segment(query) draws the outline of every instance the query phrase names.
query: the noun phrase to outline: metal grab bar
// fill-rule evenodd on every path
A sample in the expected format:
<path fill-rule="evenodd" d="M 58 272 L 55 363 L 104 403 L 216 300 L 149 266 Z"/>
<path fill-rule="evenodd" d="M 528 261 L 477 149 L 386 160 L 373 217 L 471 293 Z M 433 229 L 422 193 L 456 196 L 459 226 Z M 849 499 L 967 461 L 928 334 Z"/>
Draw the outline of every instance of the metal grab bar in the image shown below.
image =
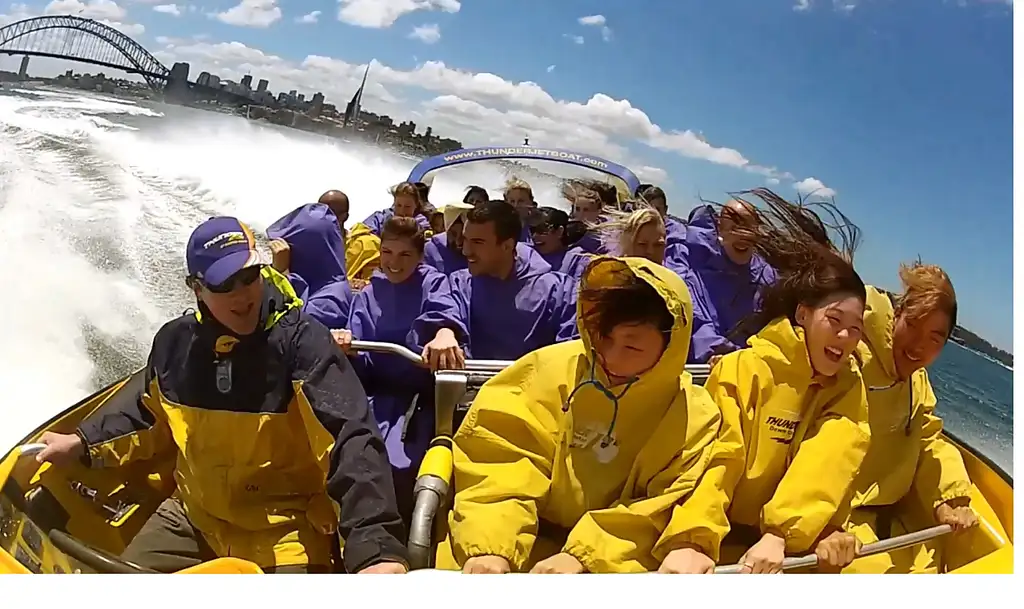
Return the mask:
<path fill-rule="evenodd" d="M 402 345 L 385 342 L 373 341 L 353 340 L 351 344 L 352 350 L 362 352 L 386 353 L 399 356 L 415 364 L 422 364 L 422 356 Z M 497 372 L 509 366 L 515 362 L 502 360 L 466 360 L 466 369 L 473 371 L 490 371 Z"/>
<path fill-rule="evenodd" d="M 392 343 L 375 341 L 353 340 L 350 347 L 355 351 L 382 353 L 386 353 L 400 356 L 413 363 L 418 364 L 423 362 L 420 355 L 402 345 Z M 509 360 L 466 360 L 466 370 L 477 372 L 498 372 L 515 363 Z M 686 371 L 697 377 L 706 377 L 710 371 L 710 366 L 706 364 L 690 364 L 685 366 Z"/>
<path fill-rule="evenodd" d="M 46 449 L 48 445 L 41 443 L 32 443 L 28 444 L 20 445 L 19 457 L 34 456 Z"/>
<path fill-rule="evenodd" d="M 856 557 L 860 558 L 875 555 L 913 546 L 949 533 L 953 530 L 949 525 L 938 525 L 929 528 L 868 544 L 862 546 Z M 783 571 L 817 566 L 818 558 L 814 553 L 805 556 L 788 558 L 783 563 L 782 567 Z M 714 572 L 718 574 L 740 574 L 744 568 L 742 564 L 735 564 L 717 567 Z"/>

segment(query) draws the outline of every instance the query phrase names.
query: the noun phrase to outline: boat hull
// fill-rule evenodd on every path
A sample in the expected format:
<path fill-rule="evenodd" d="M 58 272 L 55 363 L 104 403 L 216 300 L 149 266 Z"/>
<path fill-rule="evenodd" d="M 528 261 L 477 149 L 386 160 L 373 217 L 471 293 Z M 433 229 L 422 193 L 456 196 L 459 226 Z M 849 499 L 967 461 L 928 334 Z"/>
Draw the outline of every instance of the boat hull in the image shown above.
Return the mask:
<path fill-rule="evenodd" d="M 21 446 L 36 443 L 44 432 L 72 433 L 83 419 L 107 402 L 117 392 L 134 390 L 133 375 L 95 393 L 52 418 L 25 437 L 19 445 L 8 450 L 0 462 L 0 573 L 86 573 L 98 570 L 77 558 L 60 539 L 70 536 L 91 547 L 114 556 L 119 555 L 149 517 L 174 490 L 173 460 L 141 462 L 115 470 L 94 470 L 78 465 L 59 468 L 37 463 L 33 457 L 21 454 Z M 974 485 L 972 503 L 981 520 L 981 526 L 965 533 L 941 538 L 944 571 L 955 573 L 1013 573 L 1013 478 L 962 440 L 947 433 L 947 437 L 960 450 Z M 183 572 L 228 573 L 258 573 L 261 569 L 243 560 L 226 558 L 208 562 Z M 50 535 L 53 529 L 68 535 Z M 935 524 L 921 521 L 921 528 Z"/>

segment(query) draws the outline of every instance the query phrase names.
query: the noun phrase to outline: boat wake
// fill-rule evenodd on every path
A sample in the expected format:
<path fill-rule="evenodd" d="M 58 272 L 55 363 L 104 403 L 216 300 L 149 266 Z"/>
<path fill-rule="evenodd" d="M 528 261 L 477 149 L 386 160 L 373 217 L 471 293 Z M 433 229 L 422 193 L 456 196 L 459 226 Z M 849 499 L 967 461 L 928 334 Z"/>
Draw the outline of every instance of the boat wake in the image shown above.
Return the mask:
<path fill-rule="evenodd" d="M 70 91 L 22 89 L 0 93 L 0 222 L 6 229 L 0 244 L 0 259 L 15 273 L 8 327 L 0 344 L 1 445 L 10 445 L 58 412 L 142 363 L 158 327 L 193 301 L 183 283 L 183 245 L 196 224 L 214 214 L 237 215 L 260 232 L 286 212 L 332 188 L 344 189 L 352 200 L 352 222 L 390 204 L 387 187 L 403 180 L 414 162 L 376 149 L 355 145 L 340 146 L 301 132 L 257 124 L 234 117 L 173 106 L 146 106 L 124 100 Z M 497 166 L 478 165 L 450 170 L 436 180 L 430 197 L 435 204 L 460 199 L 466 184 L 482 184 L 497 197 L 507 173 Z M 535 184 L 539 200 L 558 200 L 555 180 Z"/>

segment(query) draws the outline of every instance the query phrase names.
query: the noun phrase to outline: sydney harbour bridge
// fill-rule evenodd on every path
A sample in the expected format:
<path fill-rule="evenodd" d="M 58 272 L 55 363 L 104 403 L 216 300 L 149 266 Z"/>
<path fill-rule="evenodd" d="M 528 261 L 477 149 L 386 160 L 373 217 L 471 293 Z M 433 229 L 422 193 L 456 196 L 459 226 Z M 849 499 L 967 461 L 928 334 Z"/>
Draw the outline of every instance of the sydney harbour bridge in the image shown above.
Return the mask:
<path fill-rule="evenodd" d="M 191 99 L 217 99 L 224 102 L 247 103 L 250 98 L 189 81 L 189 64 L 179 62 L 168 68 L 139 43 L 117 29 L 95 20 L 71 15 L 53 15 L 23 19 L 0 28 L 0 54 L 58 58 L 110 68 L 141 76 L 153 90 L 164 92 L 166 96 L 183 101 Z"/>

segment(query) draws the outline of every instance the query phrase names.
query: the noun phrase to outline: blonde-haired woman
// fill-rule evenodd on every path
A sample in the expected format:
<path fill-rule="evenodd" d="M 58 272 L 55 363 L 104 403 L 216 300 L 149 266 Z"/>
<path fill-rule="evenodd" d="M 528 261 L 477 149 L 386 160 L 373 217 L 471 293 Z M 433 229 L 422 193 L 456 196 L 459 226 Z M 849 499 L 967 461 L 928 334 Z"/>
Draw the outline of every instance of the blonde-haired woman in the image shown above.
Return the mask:
<path fill-rule="evenodd" d="M 603 247 L 614 256 L 643 258 L 664 266 L 666 245 L 666 230 L 664 220 L 657 210 L 641 202 L 632 202 L 634 211 L 628 212 L 609 210 L 604 211 L 605 222 L 591 228 L 599 234 Z"/>
<path fill-rule="evenodd" d="M 523 229 L 519 238 L 520 242 L 532 245 L 532 238 L 529 232 L 526 221 L 537 207 L 532 188 L 529 183 L 517 177 L 512 177 L 506 183 L 503 192 L 503 199 L 516 209 L 523 223 Z"/>

